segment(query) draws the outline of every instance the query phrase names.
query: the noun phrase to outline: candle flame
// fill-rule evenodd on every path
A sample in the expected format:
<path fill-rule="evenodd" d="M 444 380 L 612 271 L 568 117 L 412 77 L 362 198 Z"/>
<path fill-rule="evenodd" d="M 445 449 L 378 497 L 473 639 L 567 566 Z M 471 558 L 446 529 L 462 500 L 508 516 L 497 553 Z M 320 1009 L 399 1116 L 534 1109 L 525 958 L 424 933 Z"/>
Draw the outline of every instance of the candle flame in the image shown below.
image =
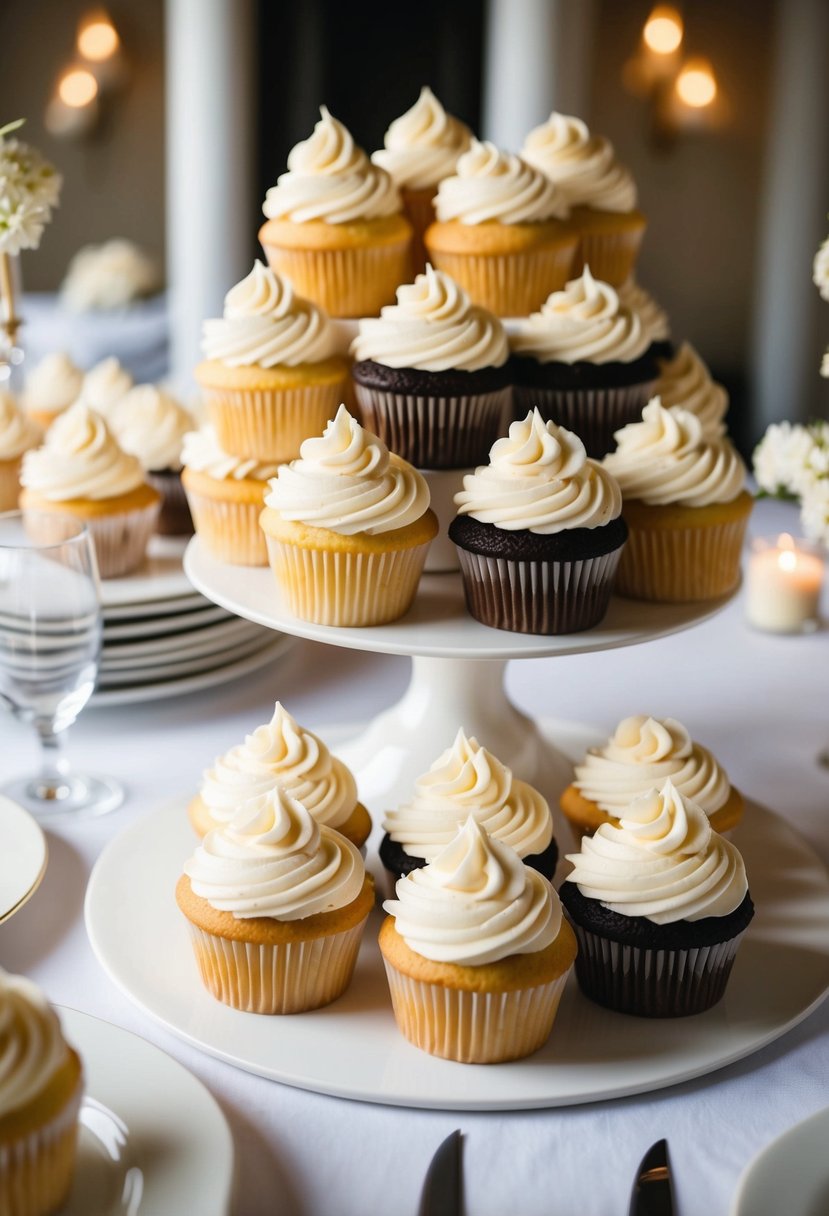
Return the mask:
<path fill-rule="evenodd" d="M 797 556 L 794 549 L 785 549 L 779 553 L 778 564 L 781 569 L 786 572 L 791 572 L 795 570 L 797 565 Z"/>

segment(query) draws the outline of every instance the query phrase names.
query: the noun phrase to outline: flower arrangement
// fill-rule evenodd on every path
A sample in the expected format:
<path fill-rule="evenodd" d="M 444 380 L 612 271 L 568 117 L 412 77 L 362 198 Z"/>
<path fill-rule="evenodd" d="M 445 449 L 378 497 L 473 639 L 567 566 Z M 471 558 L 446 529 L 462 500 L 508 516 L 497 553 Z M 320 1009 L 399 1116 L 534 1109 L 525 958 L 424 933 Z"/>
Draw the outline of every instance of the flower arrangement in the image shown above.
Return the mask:
<path fill-rule="evenodd" d="M 22 125 L 22 119 L 0 128 L 0 255 L 16 255 L 23 249 L 36 249 L 39 245 L 45 225 L 51 218 L 52 209 L 58 205 L 62 176 L 31 146 L 15 138 L 8 137 Z"/>

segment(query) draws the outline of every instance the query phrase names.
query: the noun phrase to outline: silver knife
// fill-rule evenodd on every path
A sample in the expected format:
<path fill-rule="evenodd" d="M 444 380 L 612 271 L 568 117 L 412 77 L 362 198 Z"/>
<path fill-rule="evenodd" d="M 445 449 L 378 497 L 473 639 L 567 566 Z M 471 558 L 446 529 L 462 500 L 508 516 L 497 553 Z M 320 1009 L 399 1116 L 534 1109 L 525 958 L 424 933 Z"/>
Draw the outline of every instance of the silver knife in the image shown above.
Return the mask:
<path fill-rule="evenodd" d="M 652 1145 L 642 1160 L 634 1182 L 629 1209 L 629 1216 L 674 1216 L 675 1210 L 668 1155 L 667 1140 L 663 1139 Z"/>
<path fill-rule="evenodd" d="M 424 1181 L 418 1212 L 420 1216 L 461 1216 L 461 1180 L 460 1157 L 461 1135 L 460 1130 L 456 1129 L 440 1145 L 433 1156 Z"/>

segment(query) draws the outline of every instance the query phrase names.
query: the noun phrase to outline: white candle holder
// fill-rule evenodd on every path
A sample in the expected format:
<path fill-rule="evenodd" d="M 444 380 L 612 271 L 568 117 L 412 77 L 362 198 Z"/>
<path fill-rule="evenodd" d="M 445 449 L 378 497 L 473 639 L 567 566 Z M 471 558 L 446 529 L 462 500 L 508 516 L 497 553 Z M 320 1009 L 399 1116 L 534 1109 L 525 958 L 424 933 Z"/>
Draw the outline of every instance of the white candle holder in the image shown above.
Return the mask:
<path fill-rule="evenodd" d="M 820 547 L 806 540 L 784 533 L 776 537 L 758 537 L 751 541 L 746 582 L 746 619 L 754 628 L 768 632 L 787 634 L 811 633 L 819 627 L 819 606 L 824 573 L 824 554 Z"/>

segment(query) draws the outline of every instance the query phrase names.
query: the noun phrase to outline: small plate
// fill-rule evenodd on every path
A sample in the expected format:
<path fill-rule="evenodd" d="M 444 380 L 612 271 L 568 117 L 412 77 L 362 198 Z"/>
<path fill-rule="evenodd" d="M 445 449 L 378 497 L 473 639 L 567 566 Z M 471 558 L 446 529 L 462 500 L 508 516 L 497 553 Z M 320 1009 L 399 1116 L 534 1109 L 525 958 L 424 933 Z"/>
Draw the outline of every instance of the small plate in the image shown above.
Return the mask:
<path fill-rule="evenodd" d="M 169 636 L 175 633 L 183 633 L 222 621 L 233 619 L 233 615 L 221 608 L 205 602 L 187 611 L 145 618 L 137 617 L 115 621 L 104 625 L 103 636 L 105 646 L 152 637 Z"/>
<path fill-rule="evenodd" d="M 211 606 L 211 601 L 197 592 L 191 590 L 189 594 L 151 601 L 132 602 L 117 606 L 103 605 L 103 617 L 105 626 L 111 623 L 121 624 L 134 620 L 146 620 L 152 617 L 164 617 L 204 607 Z"/>
<path fill-rule="evenodd" d="M 236 617 L 232 617 L 189 631 L 183 635 L 179 634 L 105 646 L 103 661 L 103 667 L 128 666 L 134 661 L 152 664 L 162 662 L 167 655 L 179 660 L 198 653 L 214 653 L 222 650 L 229 645 L 247 638 L 264 637 L 269 631 Z"/>
<path fill-rule="evenodd" d="M 732 1216 L 826 1216 L 829 1206 L 829 1109 L 825 1109 L 795 1126 L 768 1145 L 750 1164 L 741 1178 L 731 1211 Z"/>
<path fill-rule="evenodd" d="M 126 665 L 119 663 L 112 667 L 103 666 L 99 671 L 98 682 L 103 689 L 114 685 L 140 684 L 145 682 L 191 675 L 220 666 L 226 666 L 253 653 L 259 653 L 269 645 L 272 635 L 268 634 L 248 637 L 243 640 L 197 657 L 186 657 L 179 660 L 168 656 L 146 663 L 133 660 Z"/>
<path fill-rule="evenodd" d="M 34 818 L 18 804 L 0 794 L 0 922 L 6 920 L 22 907 L 37 889 L 45 873 L 48 859 L 48 851 L 45 836 Z"/>
<path fill-rule="evenodd" d="M 152 536 L 145 560 L 137 570 L 123 577 L 101 580 L 101 601 L 105 610 L 112 608 L 170 599 L 192 593 L 193 589 L 183 570 L 182 561 L 188 538 L 173 538 Z"/>

